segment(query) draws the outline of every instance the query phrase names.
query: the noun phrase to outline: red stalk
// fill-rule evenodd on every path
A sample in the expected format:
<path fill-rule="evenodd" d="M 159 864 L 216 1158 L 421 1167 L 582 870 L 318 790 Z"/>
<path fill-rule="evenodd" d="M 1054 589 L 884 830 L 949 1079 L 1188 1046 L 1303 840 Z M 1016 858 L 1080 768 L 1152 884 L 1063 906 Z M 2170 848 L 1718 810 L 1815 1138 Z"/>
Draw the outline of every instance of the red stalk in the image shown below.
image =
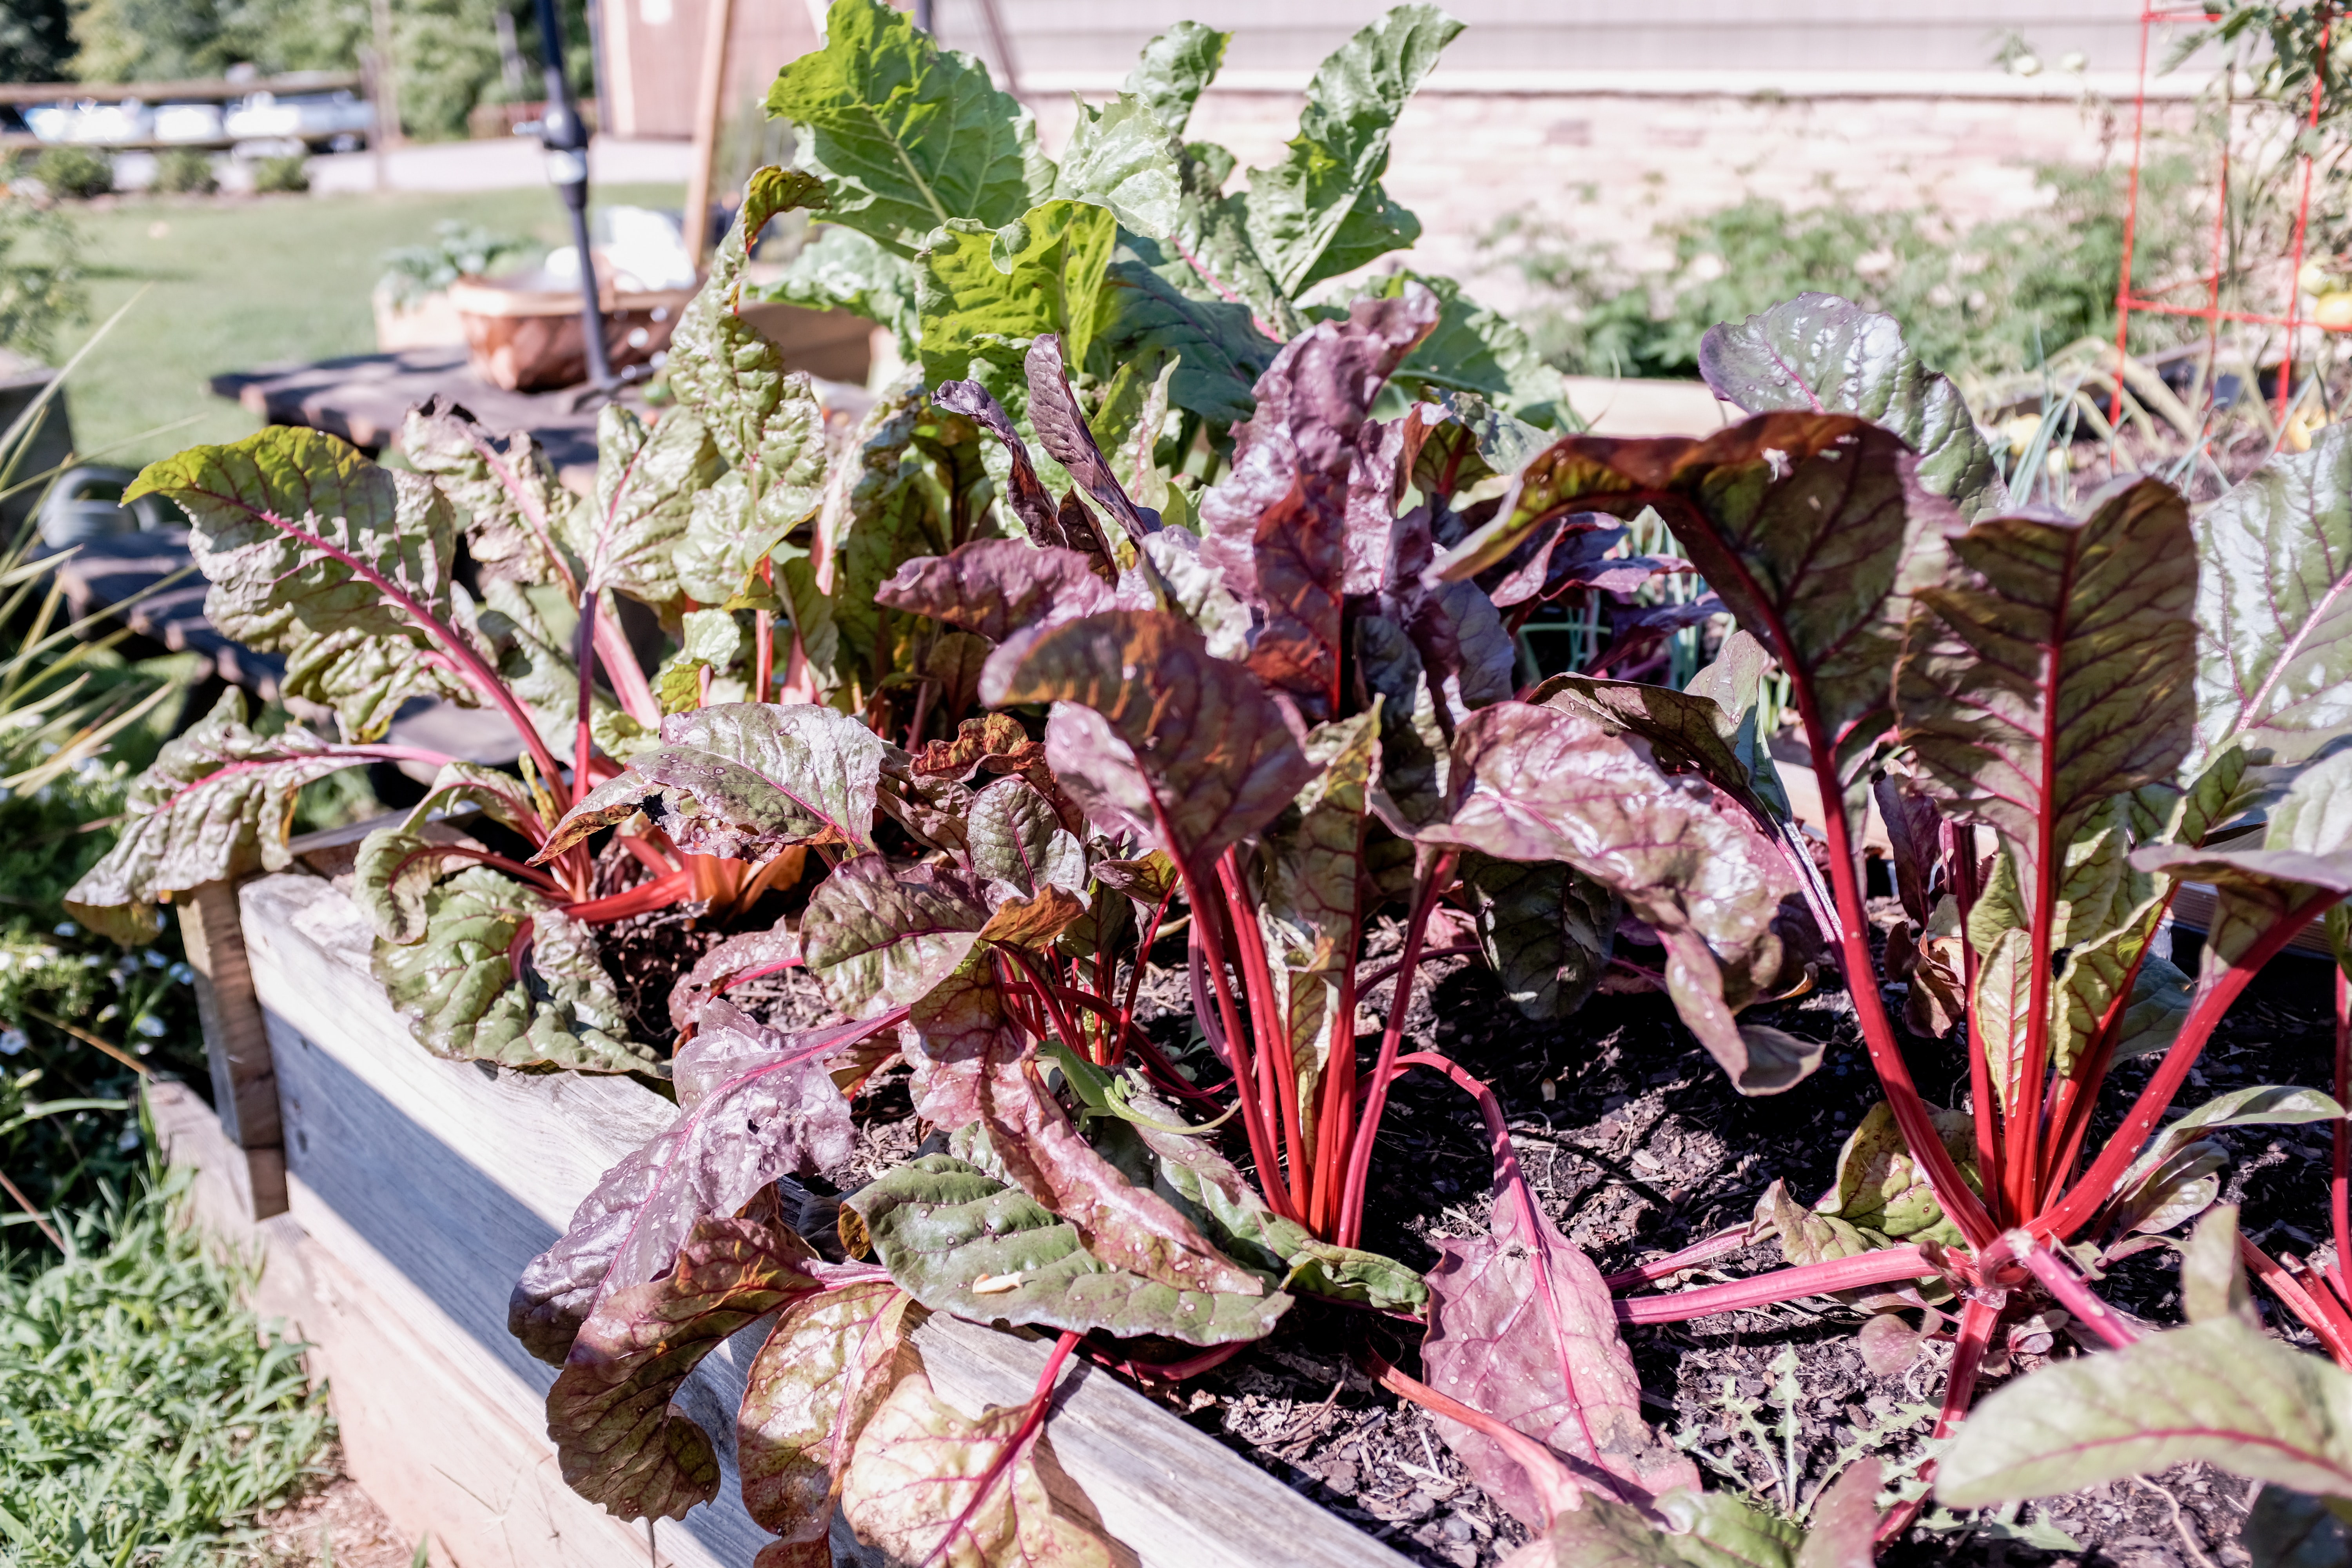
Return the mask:
<path fill-rule="evenodd" d="M 1147 1377 L 1171 1382 L 1182 1381 L 1211 1370 L 1231 1359 L 1247 1347 L 1247 1342 L 1236 1342 L 1214 1347 L 1193 1356 L 1171 1363 L 1154 1363 L 1128 1360 L 1104 1363 L 1133 1376 Z"/>
<path fill-rule="evenodd" d="M 1223 1056 L 1234 1081 L 1235 1090 L 1253 1159 L 1260 1173 L 1259 1187 L 1272 1208 L 1287 1219 L 1297 1220 L 1268 1131 L 1258 1113 L 1253 1064 L 1217 933 L 1217 903 L 1208 896 L 1190 867 L 1180 866 L 1193 919 L 1190 930 L 1195 949 L 1195 1009 L 1199 1011 L 1200 971 L 1205 969 L 1223 1037 Z"/>
<path fill-rule="evenodd" d="M 1632 1323 L 1669 1322 L 1784 1302 L 1831 1291 L 1930 1277 L 1940 1271 L 1920 1246 L 1906 1245 L 1771 1272 L 1747 1279 L 1675 1292 L 1621 1299 L 1615 1305 L 1618 1321 Z"/>
<path fill-rule="evenodd" d="M 404 858 L 393 874 L 394 881 L 411 864 L 416 860 L 447 855 L 473 860 L 505 871 L 551 897 L 560 900 L 567 896 L 565 889 L 543 870 L 518 863 L 508 858 L 488 850 L 456 845 L 437 845 L 415 852 Z"/>
<path fill-rule="evenodd" d="M 593 787 L 590 782 L 590 763 L 593 750 L 591 720 L 595 659 L 593 631 L 596 620 L 598 592 L 593 587 L 585 591 L 580 602 L 580 619 L 574 647 L 578 679 L 572 803 L 576 806 Z"/>
<path fill-rule="evenodd" d="M 1576 1475 L 1559 1455 L 1533 1437 L 1401 1372 L 1369 1348 L 1359 1353 L 1365 1367 L 1382 1386 L 1430 1411 L 1469 1426 L 1496 1442 L 1526 1474 L 1544 1512 L 1547 1528 L 1558 1513 L 1580 1507 L 1584 1478 Z M 1598 1477 L 1628 1501 L 1645 1504 L 1649 1500 L 1617 1477 Z"/>
<path fill-rule="evenodd" d="M 2184 1082 L 2212 1031 L 2256 973 L 2311 920 L 2337 900 L 2334 893 L 2321 893 L 2294 909 L 2273 924 L 2238 961 L 2202 985 L 2179 1036 L 2094 1164 L 2063 1198 L 2033 1219 L 2031 1227 L 2037 1236 L 2066 1238 L 2093 1218 L 2104 1205 Z"/>
<path fill-rule="evenodd" d="M 773 675 L 773 635 L 772 612 L 764 608 L 754 611 L 754 658 L 752 700 L 761 703 L 767 703 Z M 773 578 L 772 557 L 762 556 L 758 568 L 762 582 L 772 586 Z"/>
<path fill-rule="evenodd" d="M 1071 1331 L 1061 1333 L 1041 1374 L 1022 1423 L 980 1478 L 971 1499 L 950 1523 L 938 1544 L 923 1561 L 921 1568 L 940 1563 L 997 1484 L 1008 1473 L 1036 1436 L 1043 1425 L 1055 1380 L 1080 1335 Z"/>
<path fill-rule="evenodd" d="M 1217 867 L 1229 927 L 1233 930 L 1249 996 L 1251 1022 L 1255 1030 L 1261 1115 L 1271 1130 L 1279 1126 L 1288 1155 L 1286 1178 L 1293 1212 L 1306 1213 L 1308 1159 L 1303 1148 L 1296 1075 L 1286 1021 L 1276 1003 L 1262 928 L 1243 887 L 1234 851 L 1229 847 L 1219 858 Z"/>
<path fill-rule="evenodd" d="M 2331 1300 L 2323 1304 L 2326 1286 L 2315 1296 L 2278 1262 L 2271 1258 L 2248 1238 L 2240 1236 L 2239 1255 L 2252 1273 L 2325 1342 L 2332 1358 L 2340 1365 L 2352 1369 L 2352 1324 L 2346 1323 L 2343 1305 Z"/>
<path fill-rule="evenodd" d="M 614 604 L 609 597 L 600 603 L 593 631 L 593 643 L 607 678 L 625 711 L 642 725 L 657 730 L 662 717 L 660 707 L 618 621 Z"/>
<path fill-rule="evenodd" d="M 2058 1253 L 2038 1243 L 2030 1232 L 2019 1228 L 2007 1233 L 2004 1238 L 2014 1257 L 2028 1268 L 2055 1300 L 2112 1347 L 2120 1349 L 2137 1342 L 2140 1335 L 2092 1291 L 2088 1284 Z"/>
<path fill-rule="evenodd" d="M 1676 1272 L 1739 1250 L 1753 1240 L 1749 1225 L 1736 1225 L 1671 1254 L 1629 1270 L 1603 1277 L 1603 1284 L 1613 1292 L 1664 1279 Z"/>
<path fill-rule="evenodd" d="M 620 847 L 656 877 L 664 876 L 678 868 L 667 858 L 646 837 L 634 834 L 621 834 L 615 838 Z"/>
<path fill-rule="evenodd" d="M 1400 963 L 1400 973 L 1362 1114 L 1352 1135 L 1341 1196 L 1339 1243 L 1354 1247 L 1360 1236 L 1369 1169 L 1377 1132 L 1384 1112 L 1425 929 L 1438 895 L 1449 879 L 1458 853 L 1448 848 L 1425 858 L 1417 870 L 1414 895 Z"/>
<path fill-rule="evenodd" d="M 682 869 L 656 878 L 605 898 L 582 900 L 562 906 L 562 912 L 570 918 L 590 923 L 605 923 L 668 906 L 685 900 L 690 894 L 693 874 L 692 869 Z"/>
<path fill-rule="evenodd" d="M 1975 1038 L 1972 1017 L 1963 1020 L 1969 1067 L 1972 1117 L 1980 1176 L 1989 1199 L 1995 1205 L 1995 1220 L 2007 1218 L 2000 1206 L 1999 1185 L 1990 1175 L 2000 1169 L 2001 1133 L 1999 1105 L 1992 1088 L 1989 1059 L 1981 1043 Z M 1946 822 L 1943 828 L 1961 938 L 1964 1011 L 1972 1013 L 1976 992 L 1977 957 L 1966 933 L 1977 894 L 1976 881 L 1975 831 L 1973 826 Z"/>
<path fill-rule="evenodd" d="M 2333 1124 L 2330 1192 L 2332 1229 L 2335 1243 L 2334 1286 L 2338 1295 L 2352 1300 L 2352 1289 L 2347 1282 L 2352 1279 L 2352 1202 L 2347 1202 L 2348 1177 L 2352 1177 L 2352 1132 L 2340 1119 Z M 2352 1100 L 2352 979 L 2338 962 L 2333 977 L 2336 1022 L 2334 1054 L 2334 1091 L 2340 1106 Z"/>
<path fill-rule="evenodd" d="M 1965 1298 L 1956 1334 L 1954 1356 L 1933 1436 L 1948 1436 L 1966 1414 L 1980 1374 L 1982 1361 L 2005 1300 L 2005 1292 L 1996 1290 L 1988 1295 L 1971 1294 Z M 1895 1508 L 1880 1521 L 1873 1539 L 1881 1545 L 1901 1535 L 1923 1506 L 1927 1493 Z M 1919 1471 L 1923 1479 L 1932 1475 L 1934 1466 L 1932 1459 Z"/>

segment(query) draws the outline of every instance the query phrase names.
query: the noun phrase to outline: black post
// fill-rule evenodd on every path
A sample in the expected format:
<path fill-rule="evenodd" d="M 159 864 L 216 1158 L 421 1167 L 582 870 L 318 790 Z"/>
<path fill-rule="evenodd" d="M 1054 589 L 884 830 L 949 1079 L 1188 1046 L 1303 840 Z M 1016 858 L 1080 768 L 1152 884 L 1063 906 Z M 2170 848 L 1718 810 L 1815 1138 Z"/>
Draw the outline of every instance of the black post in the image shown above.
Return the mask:
<path fill-rule="evenodd" d="M 564 71 L 563 43 L 554 0 L 535 0 L 535 14 L 542 43 L 545 102 L 540 134 L 546 153 L 548 172 L 569 212 L 581 270 L 583 333 L 589 384 L 595 388 L 609 388 L 614 381 L 605 349 L 604 323 L 593 261 L 587 216 L 587 133 L 575 107 Z"/>

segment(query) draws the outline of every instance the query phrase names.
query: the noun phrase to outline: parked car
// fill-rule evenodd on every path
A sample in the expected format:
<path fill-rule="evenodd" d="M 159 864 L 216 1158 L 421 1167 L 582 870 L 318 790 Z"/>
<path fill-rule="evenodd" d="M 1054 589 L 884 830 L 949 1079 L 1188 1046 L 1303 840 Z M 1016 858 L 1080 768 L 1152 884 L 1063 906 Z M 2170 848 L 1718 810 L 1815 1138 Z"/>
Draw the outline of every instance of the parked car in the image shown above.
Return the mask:
<path fill-rule="evenodd" d="M 229 108 L 224 118 L 224 133 L 232 139 L 298 141 L 311 146 L 354 145 L 373 128 L 374 110 L 367 101 L 347 89 L 330 92 L 279 95 L 260 91 Z"/>

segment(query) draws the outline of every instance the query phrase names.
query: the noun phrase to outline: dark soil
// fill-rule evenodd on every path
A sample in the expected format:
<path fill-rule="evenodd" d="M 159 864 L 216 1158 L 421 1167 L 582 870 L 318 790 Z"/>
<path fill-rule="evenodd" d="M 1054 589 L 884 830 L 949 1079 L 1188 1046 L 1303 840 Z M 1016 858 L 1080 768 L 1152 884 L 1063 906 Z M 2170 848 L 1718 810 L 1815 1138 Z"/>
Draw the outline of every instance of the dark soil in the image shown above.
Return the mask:
<path fill-rule="evenodd" d="M 1880 1094 L 1843 991 L 1826 988 L 1745 1016 L 1830 1044 L 1820 1071 L 1784 1096 L 1744 1100 L 1697 1047 L 1662 994 L 1600 994 L 1568 1020 L 1531 1023 L 1510 1005 L 1483 964 L 1458 956 L 1426 963 L 1407 1018 L 1407 1047 L 1443 1050 L 1495 1087 L 1538 1199 L 1605 1273 L 1628 1268 L 1746 1221 L 1773 1179 L 1807 1201 L 1830 1184 L 1841 1143 Z M 1351 1359 L 1364 1346 L 1417 1371 L 1412 1325 L 1302 1300 L 1269 1340 L 1181 1385 L 1140 1384 L 1169 1409 L 1420 1563 L 1462 1568 L 1499 1563 L 1527 1534 L 1473 1483 L 1421 1410 L 1379 1389 Z M 1805 1506 L 1852 1459 L 1874 1455 L 1892 1479 L 1907 1474 L 1932 1424 L 1951 1346 L 1929 1340 L 1902 1372 L 1879 1376 L 1864 1366 L 1854 1341 L 1861 1313 L 1822 1300 L 1626 1331 L 1652 1425 L 1693 1450 L 1710 1486 L 1735 1486 L 1766 1507 Z M 2092 1568 L 2209 1568 L 2248 1561 L 2236 1537 L 2253 1489 L 2233 1477 L 2190 1466 L 2148 1481 L 2112 1485 L 1990 1516 L 1927 1511 L 1884 1562 Z M 1440 1238 L 1484 1234 L 1489 1204 L 1489 1162 L 1474 1107 L 1450 1082 L 1423 1072 L 1399 1081 L 1376 1149 L 1365 1246 L 1425 1268 Z M 2261 977 L 2215 1035 L 2181 1107 L 2246 1084 L 2326 1084 L 2332 1028 L 2326 964 L 2289 954 Z M 2223 1133 L 2235 1156 L 2223 1195 L 2242 1204 L 2245 1233 L 2264 1245 L 2326 1258 L 2326 1131 L 2260 1128 Z M 912 1153 L 921 1135 L 897 1070 L 880 1076 L 859 1100 L 859 1181 Z M 2175 1255 L 2161 1246 L 2122 1261 L 2098 1288 L 2110 1302 L 2160 1326 L 2179 1321 Z M 1160 1048 L 1190 1066 L 1206 1066 L 1180 971 L 1151 973 L 1139 1015 Z M 812 981 L 791 971 L 729 994 L 784 1027 L 804 1027 L 824 1015 Z M 1967 1070 L 1958 1046 L 1912 1039 L 1906 1054 L 1925 1093 L 1964 1105 Z M 2062 1333 L 1996 1345 L 1983 1389 L 2076 1349 Z M 1777 1243 L 1766 1242 L 1661 1282 L 1660 1289 L 1745 1277 L 1780 1266 Z M 1795 1479 L 1749 1428 L 1778 1424 L 1790 1353 L 1800 1432 Z M 2150 1068 L 2120 1067 L 2106 1099 L 2120 1110 Z M 2312 1337 L 2263 1298 L 2265 1314 L 2283 1337 L 2309 1349 Z M 1359 1024 L 1386 1017 L 1391 986 L 1368 996 Z M 1368 963 L 1398 945 L 1392 926 L 1369 944 Z M 1368 1031 L 1357 1040 L 1368 1064 L 1379 1036 Z M 1181 940 L 1154 954 L 1173 965 Z"/>

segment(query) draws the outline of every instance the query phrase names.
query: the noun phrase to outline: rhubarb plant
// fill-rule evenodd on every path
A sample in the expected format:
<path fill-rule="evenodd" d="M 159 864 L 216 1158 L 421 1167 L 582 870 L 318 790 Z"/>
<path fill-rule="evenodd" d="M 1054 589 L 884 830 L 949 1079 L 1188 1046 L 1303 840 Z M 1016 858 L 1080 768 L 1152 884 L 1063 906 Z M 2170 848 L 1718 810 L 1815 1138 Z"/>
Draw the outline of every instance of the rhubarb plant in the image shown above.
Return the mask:
<path fill-rule="evenodd" d="M 572 805 L 539 853 L 543 864 L 641 813 L 679 845 L 757 857 L 783 843 L 825 842 L 841 858 L 799 917 L 795 954 L 847 1024 L 797 1037 L 760 1030 L 690 977 L 678 1125 L 613 1172 L 514 1292 L 512 1324 L 529 1347 L 562 1368 L 549 1412 L 573 1486 L 622 1513 L 682 1511 L 716 1489 L 710 1442 L 668 1404 L 680 1375 L 741 1318 L 732 1307 L 690 1336 L 671 1325 L 711 1296 L 694 1237 L 753 1221 L 768 1183 L 845 1173 L 817 1137 L 893 1049 L 910 1068 L 915 1114 L 947 1142 L 845 1194 L 833 1236 L 849 1263 L 798 1263 L 797 1297 L 761 1352 L 737 1428 L 747 1506 L 787 1542 L 818 1542 L 835 1505 L 866 1539 L 955 1559 L 981 1518 L 1026 1542 L 1021 1470 L 1045 1398 L 967 1423 L 911 1382 L 877 1402 L 865 1372 L 875 1303 L 826 1291 L 899 1291 L 904 1321 L 930 1311 L 1048 1330 L 1125 1368 L 1183 1376 L 1266 1334 L 1304 1294 L 1426 1321 L 1439 1396 L 1501 1405 L 1515 1438 L 1571 1457 L 1598 1495 L 1632 1509 L 1698 1484 L 1691 1460 L 1650 1436 L 1606 1286 L 1528 1193 L 1491 1090 L 1454 1064 L 1402 1043 L 1433 916 L 1453 900 L 1531 1015 L 1570 1011 L 1607 971 L 1629 909 L 1722 1016 L 1803 984 L 1816 943 L 1800 884 L 1738 805 L 1675 787 L 1640 746 L 1587 725 L 1564 762 L 1610 789 L 1648 788 L 1672 798 L 1643 819 L 1660 847 L 1577 868 L 1551 844 L 1442 841 L 1499 713 L 1547 713 L 1513 700 L 1513 648 L 1486 586 L 1430 574 L 1477 531 L 1472 492 L 1507 464 L 1493 426 L 1432 401 L 1375 417 L 1398 370 L 1444 318 L 1437 294 L 1410 286 L 1306 328 L 1258 378 L 1226 475 L 1200 496 L 1197 531 L 1138 500 L 1080 416 L 1061 341 L 1040 332 L 1022 355 L 1034 448 L 989 388 L 971 379 L 933 386 L 930 397 L 1001 444 L 1007 504 L 1028 537 L 978 539 L 900 566 L 875 596 L 890 612 L 985 643 L 977 694 L 992 712 L 904 752 L 812 705 L 742 703 L 677 717 L 653 747 Z M 1393 1078 L 1415 1068 L 1445 1073 L 1479 1105 L 1496 1148 L 1496 1224 L 1427 1277 L 1362 1247 L 1372 1154 Z M 1180 1071 L 1137 1024 L 1138 987 L 1180 904 L 1191 994 L 1215 1067 Z M 1476 1473 L 1534 1523 L 1542 1507 L 1508 1451 L 1468 1426 L 1454 1436 Z M 1727 673 L 1690 742 L 1730 751 L 1755 724 Z M 1391 900 L 1405 916 L 1402 951 L 1384 964 L 1366 955 L 1365 932 Z M 1392 976 L 1395 995 L 1370 1060 L 1358 1053 L 1360 1003 Z M 1758 1092 L 1793 1083 L 1804 1062 L 1746 1044 Z M 604 1411 L 667 1412 L 666 1436 L 629 1436 Z M 790 1226 L 768 1216 L 763 1247 L 797 1257 Z M 869 831 L 877 797 L 904 837 L 886 845 Z M 1246 1166 L 1217 1146 L 1230 1119 Z"/>

